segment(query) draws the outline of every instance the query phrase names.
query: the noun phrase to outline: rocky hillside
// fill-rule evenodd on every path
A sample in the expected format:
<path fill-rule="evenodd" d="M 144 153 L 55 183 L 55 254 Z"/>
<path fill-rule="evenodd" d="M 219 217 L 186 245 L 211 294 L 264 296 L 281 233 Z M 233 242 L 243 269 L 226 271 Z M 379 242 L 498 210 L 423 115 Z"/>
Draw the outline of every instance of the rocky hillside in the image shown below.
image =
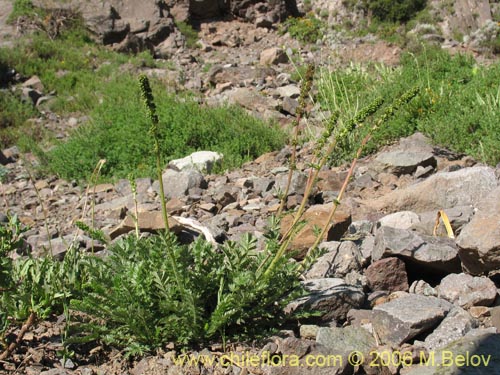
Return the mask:
<path fill-rule="evenodd" d="M 328 228 L 320 242 L 321 256 L 300 278 L 307 294 L 288 303 L 285 312 L 316 312 L 254 342 L 235 340 L 182 350 L 171 342 L 147 356 L 125 357 L 123 351 L 99 341 L 71 346 L 73 353 L 64 350 L 67 314 L 52 314 L 25 329 L 20 325 L 7 331 L 9 344 L 19 339 L 8 358 L 0 357 L 0 374 L 60 375 L 71 374 L 260 374 L 315 374 L 418 374 L 497 373 L 500 366 L 500 170 L 438 145 L 418 132 L 359 160 L 351 171 L 349 165 L 323 167 L 306 204 L 304 223 L 287 246 L 299 263 L 317 239 L 319 226 Z M 350 62 L 378 61 L 394 67 L 405 47 L 370 33 L 361 35 L 355 33 L 375 20 L 361 8 L 362 2 L 332 1 L 197 1 L 135 2 L 109 0 L 105 2 L 32 1 L 43 9 L 58 9 L 43 21 L 20 17 L 13 27 L 6 24 L 12 3 L 0 0 L 0 45 L 13 45 L 15 37 L 43 26 L 54 38 L 67 21 L 79 12 L 96 41 L 120 53 L 151 52 L 157 60 L 171 62 L 173 70 L 123 64 L 121 70 L 159 78 L 171 92 L 197 91 L 203 104 L 233 103 L 262 119 L 274 119 L 285 129 L 296 120 L 301 85 L 294 75 L 296 62 L 339 67 Z M 170 162 L 162 171 L 170 228 L 180 243 L 190 243 L 198 237 L 207 239 L 214 253 L 230 241 L 240 242 L 248 233 L 257 239 L 257 252 L 265 251 L 270 217 L 277 214 L 288 182 L 291 155 L 296 157 L 279 232 L 284 237 L 307 190 L 308 178 L 314 166 L 317 138 L 325 119 L 332 115 L 313 103 L 308 103 L 309 116 L 299 124 L 310 139 L 263 155 L 234 170 L 214 173 L 224 156 L 209 149 Z M 50 254 L 61 261 L 72 248 L 105 259 L 110 256 L 107 241 L 114 243 L 138 230 L 143 239 L 164 229 L 159 181 L 150 177 L 88 185 L 32 171 L 38 158 L 14 146 L 1 150 L 0 221 L 6 228 L 10 214 L 16 214 L 27 231 L 22 234 L 22 245 L 8 255 L 13 259 Z M 435 23 L 418 22 L 406 35 L 410 41 L 413 35 L 451 50 L 467 50 L 492 63 L 496 63 L 483 41 L 491 42 L 498 33 L 498 2 L 479 1 L 429 2 L 427 20 Z M 23 96 L 40 114 L 31 121 L 63 138 L 90 120 L 85 113 L 57 113 L 45 105 L 60 94 L 46 90 L 39 76 L 26 77 L 11 71 L 2 84 Z M 330 25 L 352 22 L 352 29 L 330 30 L 314 43 L 304 43 L 280 28 L 287 16 L 311 11 Z M 79 221 L 103 231 L 105 238 L 99 242 L 75 225 Z M 196 48 L 188 46 L 189 33 L 181 30 L 185 22 L 192 22 L 196 31 Z M 349 183 L 331 223 L 328 217 L 345 183 Z M 185 358 L 201 362 L 183 364 Z M 3 297 L 10 291 L 0 289 Z"/>

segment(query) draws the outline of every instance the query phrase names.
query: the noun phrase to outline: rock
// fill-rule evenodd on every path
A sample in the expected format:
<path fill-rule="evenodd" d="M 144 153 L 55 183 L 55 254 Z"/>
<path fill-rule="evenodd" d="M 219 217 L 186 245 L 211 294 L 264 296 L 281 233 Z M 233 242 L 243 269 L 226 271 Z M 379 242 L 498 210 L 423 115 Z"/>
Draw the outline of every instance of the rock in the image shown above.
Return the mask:
<path fill-rule="evenodd" d="M 24 87 L 31 88 L 40 92 L 43 92 L 44 90 L 44 86 L 39 77 L 35 75 L 30 78 L 27 81 L 23 82 L 22 87 Z"/>
<path fill-rule="evenodd" d="M 296 85 L 292 84 L 288 84 L 290 85 L 282 86 L 277 88 L 277 92 L 282 98 L 287 97 L 291 98 L 295 98 L 299 97 L 300 93 L 300 88 Z"/>
<path fill-rule="evenodd" d="M 478 210 L 470 222 L 462 228 L 462 230 L 456 241 L 459 248 L 459 256 L 465 268 L 471 273 L 476 275 L 485 274 L 491 271 L 498 270 L 500 266 L 500 187 L 499 186 L 481 200 L 477 206 Z"/>
<path fill-rule="evenodd" d="M 476 167 L 466 168 L 451 172 L 439 172 L 422 181 L 410 186 L 396 190 L 380 198 L 370 200 L 363 203 L 372 211 L 395 212 L 405 210 L 413 211 L 417 213 L 427 211 L 445 209 L 459 206 L 476 205 L 492 191 L 497 187 L 498 183 L 493 169 L 489 167 L 475 166 Z"/>
<path fill-rule="evenodd" d="M 368 356 L 369 352 L 377 345 L 373 336 L 366 330 L 362 328 L 351 326 L 347 326 L 342 328 L 338 327 L 319 327 L 316 338 L 316 342 L 331 350 L 333 353 L 337 353 L 345 351 L 349 352 L 360 351 L 364 356 Z"/>
<path fill-rule="evenodd" d="M 379 227 L 382 226 L 390 227 L 400 229 L 409 229 L 421 222 L 420 221 L 420 217 L 415 213 L 410 211 L 403 211 L 387 215 L 380 219 L 377 224 Z"/>
<path fill-rule="evenodd" d="M 288 61 L 288 57 L 283 49 L 277 47 L 273 47 L 273 48 L 266 49 L 261 52 L 260 57 L 260 65 L 266 66 L 279 64 L 280 63 L 285 63 Z"/>
<path fill-rule="evenodd" d="M 263 375 L 301 375 L 305 373 L 312 375 L 345 375 L 353 373 L 353 368 L 347 359 L 348 353 L 344 350 L 337 352 L 323 346 L 307 340 L 303 340 L 292 337 L 289 337 L 282 341 L 279 350 L 280 356 L 273 356 L 277 358 L 282 358 L 278 364 L 275 363 L 271 365 L 264 364 L 259 368 L 259 372 Z M 261 353 L 260 358 L 265 353 Z"/>
<path fill-rule="evenodd" d="M 304 324 L 299 327 L 300 338 L 305 339 L 316 339 L 316 337 L 320 328 L 316 325 L 310 325 Z"/>
<path fill-rule="evenodd" d="M 221 162 L 223 155 L 219 153 L 210 151 L 197 151 L 186 157 L 185 158 L 172 160 L 168 165 L 179 171 L 182 171 L 190 169 L 195 169 L 203 173 L 210 173 L 214 165 Z"/>
<path fill-rule="evenodd" d="M 419 364 L 414 364 L 404 375 L 433 375 L 437 374 L 450 375 L 459 374 L 464 375 L 497 373 L 497 369 L 500 368 L 500 358 L 497 353 L 500 353 L 500 335 L 485 332 L 473 336 L 469 334 L 462 338 L 451 343 L 437 351 L 429 353 L 427 360 Z"/>
<path fill-rule="evenodd" d="M 438 325 L 444 318 L 451 309 L 453 305 L 446 301 L 437 298 L 411 294 L 374 307 L 373 328 L 383 342 L 389 344 L 398 346 L 408 341 L 421 333 L 426 331 Z"/>
<path fill-rule="evenodd" d="M 288 195 L 302 195 L 304 194 L 307 182 L 307 176 L 303 172 L 295 171 L 294 170 L 289 188 Z M 276 178 L 276 182 L 274 186 L 276 190 L 284 193 L 288 182 L 288 172 Z"/>
<path fill-rule="evenodd" d="M 299 102 L 295 99 L 293 99 L 289 97 L 286 97 L 283 99 L 281 111 L 286 114 L 289 113 L 287 114 L 295 115 Z"/>
<path fill-rule="evenodd" d="M 429 284 L 423 280 L 415 280 L 411 285 L 409 289 L 409 292 L 413 294 L 417 294 L 427 296 L 433 296 L 437 297 L 438 294 L 435 288 L 434 288 Z"/>
<path fill-rule="evenodd" d="M 496 306 L 490 309 L 491 321 L 492 326 L 496 328 L 498 334 L 499 332 L 500 334 L 500 306 Z"/>
<path fill-rule="evenodd" d="M 390 257 L 373 262 L 366 270 L 365 273 L 368 285 L 373 291 L 382 290 L 391 292 L 396 291 L 408 291 L 409 287 L 408 282 L 408 278 L 404 262 L 400 258 Z"/>
<path fill-rule="evenodd" d="M 442 279 L 441 283 L 437 288 L 439 297 L 466 309 L 472 306 L 489 306 L 494 302 L 497 295 L 496 285 L 489 278 L 483 277 L 474 277 L 467 274 L 461 273 L 459 274 L 451 274 Z"/>
<path fill-rule="evenodd" d="M 396 175 L 411 174 L 416 171 L 418 166 L 425 167 L 429 166 L 436 167 L 438 163 L 431 152 L 423 152 L 407 150 L 399 150 L 397 151 L 379 153 L 375 160 L 375 169 L 379 172 L 388 172 Z"/>
<path fill-rule="evenodd" d="M 203 189 L 207 187 L 207 184 L 202 174 L 195 170 L 191 169 L 178 172 L 168 168 L 162 175 L 163 182 L 165 191 L 164 191 L 166 199 L 177 198 L 181 198 L 188 194 L 189 190 L 195 188 L 199 188 Z M 158 181 L 155 181 L 152 186 L 153 190 L 159 193 L 159 185 Z"/>
<path fill-rule="evenodd" d="M 424 344 L 425 347 L 432 351 L 439 349 L 456 340 L 460 339 L 473 328 L 477 328 L 478 322 L 474 319 L 471 316 L 468 312 L 458 307 L 454 307 L 448 314 L 434 331 L 426 337 Z"/>
<path fill-rule="evenodd" d="M 290 303 L 285 309 L 286 312 L 303 311 L 319 311 L 321 315 L 320 319 L 324 322 L 328 322 L 332 320 L 338 321 L 342 321 L 346 319 L 347 312 L 351 309 L 361 308 L 365 300 L 365 296 L 361 288 L 346 284 L 344 280 L 337 278 L 324 278 L 322 279 L 316 279 L 303 282 L 305 288 L 309 294 Z"/>
<path fill-rule="evenodd" d="M 304 275 L 306 279 L 315 279 L 333 277 L 342 278 L 352 271 L 360 271 L 361 269 L 362 256 L 357 246 L 352 241 L 339 242 L 333 241 L 331 242 L 324 242 L 319 245 L 320 249 L 327 252 L 317 260 L 310 270 Z"/>
<path fill-rule="evenodd" d="M 314 229 L 317 226 L 321 228 L 326 224 L 332 205 L 315 205 L 306 210 L 302 218 L 306 223 L 293 238 L 290 244 L 289 249 L 298 253 L 293 256 L 299 259 L 304 257 L 308 249 L 316 240 L 317 236 Z M 326 232 L 323 241 L 338 241 L 346 231 L 351 222 L 351 215 L 338 209 L 334 215 L 333 222 Z M 283 236 L 289 229 L 294 219 L 293 214 L 289 214 L 284 216 L 281 222 L 280 232 Z"/>
<path fill-rule="evenodd" d="M 454 233 L 456 236 L 460 233 L 462 228 L 471 220 L 474 214 L 474 208 L 470 205 L 466 206 L 459 206 L 443 210 L 447 216 Z M 410 228 L 420 233 L 428 235 L 433 235 L 434 229 L 436 223 L 437 215 L 436 211 L 422 212 L 419 215 L 420 220 Z M 447 234 L 441 219 L 440 224 L 437 230 L 437 236 L 446 236 Z"/>
<path fill-rule="evenodd" d="M 461 272 L 461 268 L 460 261 L 458 257 L 458 251 L 453 240 L 448 238 L 443 238 L 420 235 L 414 232 L 406 230 L 387 227 L 381 227 L 377 232 L 375 239 L 375 244 L 372 254 L 372 259 L 376 261 L 386 257 L 397 256 L 403 258 L 406 262 L 407 267 L 413 266 L 443 273 Z"/>
<path fill-rule="evenodd" d="M 229 104 L 236 104 L 241 106 L 247 109 L 256 111 L 257 112 L 264 112 L 265 109 L 274 108 L 278 106 L 276 101 L 272 99 L 267 98 L 254 90 L 250 88 L 243 87 L 241 88 L 236 88 L 227 92 L 228 100 Z"/>
<path fill-rule="evenodd" d="M 165 226 L 162 213 L 161 211 L 156 211 L 152 212 L 138 212 L 138 225 L 140 232 L 150 232 L 154 233 L 165 229 Z M 110 238 L 113 239 L 123 234 L 135 231 L 135 220 L 129 215 L 116 227 L 109 233 Z M 182 229 L 181 224 L 175 219 L 169 216 L 168 221 L 170 230 L 178 234 Z"/>

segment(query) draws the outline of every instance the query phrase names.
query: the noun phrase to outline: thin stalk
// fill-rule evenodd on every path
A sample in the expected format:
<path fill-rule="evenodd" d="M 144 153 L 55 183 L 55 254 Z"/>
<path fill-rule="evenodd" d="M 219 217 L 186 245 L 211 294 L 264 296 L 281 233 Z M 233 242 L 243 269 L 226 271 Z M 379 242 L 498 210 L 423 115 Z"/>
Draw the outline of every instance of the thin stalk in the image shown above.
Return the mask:
<path fill-rule="evenodd" d="M 293 177 L 293 173 L 296 169 L 296 151 L 298 143 L 298 139 L 300 134 L 300 122 L 305 112 L 306 100 L 311 89 L 314 76 L 315 66 L 310 64 L 302 82 L 298 105 L 296 113 L 296 117 L 293 122 L 294 132 L 293 138 L 291 144 L 292 148 L 292 152 L 290 160 L 289 170 L 285 190 L 280 201 L 280 206 L 277 213 L 277 216 L 281 216 L 284 208 Z"/>
<path fill-rule="evenodd" d="M 393 104 L 386 108 L 383 114 L 369 130 L 368 134 L 363 139 L 351 164 L 350 168 L 337 197 L 333 202 L 332 207 L 327 220 L 323 227 L 321 232 L 311 247 L 309 248 L 305 258 L 316 248 L 322 240 L 332 221 L 336 211 L 345 192 L 358 160 L 361 155 L 364 148 L 376 130 L 391 117 L 392 117 L 399 108 L 413 99 L 419 92 L 420 88 L 416 87 L 407 91 L 399 98 L 394 101 Z"/>
<path fill-rule="evenodd" d="M 0 354 L 0 361 L 6 360 L 16 349 L 22 341 L 24 336 L 27 332 L 35 323 L 37 319 L 37 315 L 35 312 L 31 312 L 27 320 L 23 325 L 20 330 L 19 334 L 17 335 L 16 340 L 11 343 L 5 350 L 4 352 Z"/>
<path fill-rule="evenodd" d="M 154 144 L 154 152 L 156 159 L 156 163 L 157 177 L 159 182 L 160 194 L 160 199 L 161 203 L 163 220 L 165 225 L 165 231 L 169 233 L 168 215 L 166 207 L 166 201 L 162 176 L 162 166 L 158 128 L 159 120 L 156 110 L 156 106 L 154 102 L 154 99 L 148 78 L 144 75 L 141 75 L 139 79 L 140 89 L 141 95 L 147 111 L 148 111 L 148 116 L 151 122 L 150 132 L 153 138 Z"/>
<path fill-rule="evenodd" d="M 49 229 L 48 224 L 48 218 L 46 209 L 40 194 L 39 190 L 36 186 L 34 178 L 26 161 L 25 162 L 26 166 L 26 170 L 35 190 L 36 196 L 42 210 L 42 212 L 44 219 L 44 228 L 46 232 L 47 238 L 49 244 L 50 254 L 53 258 L 53 251 L 51 238 Z"/>

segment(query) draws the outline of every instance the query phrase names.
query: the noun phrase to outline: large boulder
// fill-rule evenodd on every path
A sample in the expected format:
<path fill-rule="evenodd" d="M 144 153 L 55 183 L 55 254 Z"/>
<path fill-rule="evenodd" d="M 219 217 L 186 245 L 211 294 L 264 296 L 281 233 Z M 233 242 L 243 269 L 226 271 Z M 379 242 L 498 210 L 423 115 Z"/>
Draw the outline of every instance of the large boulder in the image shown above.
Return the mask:
<path fill-rule="evenodd" d="M 473 274 L 484 274 L 500 269 L 500 263 L 500 187 L 497 187 L 479 203 L 477 212 L 473 217 L 470 223 L 464 226 L 460 234 L 457 239 L 457 244 L 459 248 L 459 255 L 461 260 L 467 271 Z"/>

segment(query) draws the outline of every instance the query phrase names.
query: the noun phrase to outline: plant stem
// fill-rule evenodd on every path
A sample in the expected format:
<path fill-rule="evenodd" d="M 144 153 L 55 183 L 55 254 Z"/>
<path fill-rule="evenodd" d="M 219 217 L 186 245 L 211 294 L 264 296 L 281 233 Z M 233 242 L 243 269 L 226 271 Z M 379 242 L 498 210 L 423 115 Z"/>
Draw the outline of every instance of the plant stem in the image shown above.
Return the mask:
<path fill-rule="evenodd" d="M 12 342 L 2 354 L 0 354 L 0 361 L 4 361 L 5 360 L 13 353 L 20 344 L 24 336 L 30 328 L 32 326 L 35 324 L 37 318 L 37 314 L 35 312 L 31 312 L 27 320 L 23 325 L 15 341 Z"/>

